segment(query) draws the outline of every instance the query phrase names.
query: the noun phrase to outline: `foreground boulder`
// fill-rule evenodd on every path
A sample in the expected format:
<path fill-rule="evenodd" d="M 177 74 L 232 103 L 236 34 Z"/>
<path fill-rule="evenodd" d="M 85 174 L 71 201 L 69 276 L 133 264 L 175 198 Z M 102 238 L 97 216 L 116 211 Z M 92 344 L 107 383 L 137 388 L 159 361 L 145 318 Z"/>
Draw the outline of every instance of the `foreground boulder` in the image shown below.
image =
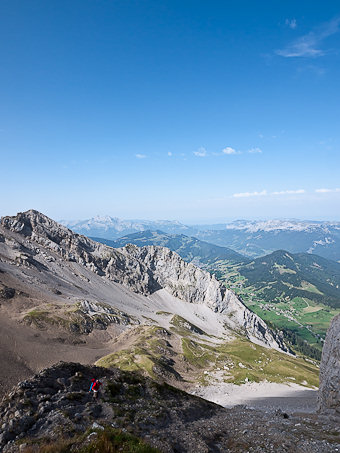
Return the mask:
<path fill-rule="evenodd" d="M 340 439 L 337 424 L 313 415 L 287 416 L 280 411 L 270 413 L 252 410 L 241 406 L 227 410 L 215 404 L 183 392 L 165 384 L 158 383 L 134 373 L 72 363 L 60 363 L 41 372 L 32 379 L 19 383 L 0 404 L 0 450 L 5 453 L 14 452 L 31 453 L 76 451 L 81 452 L 97 451 L 156 452 L 179 453 L 238 452 L 245 451 L 263 453 L 269 452 L 326 453 L 340 451 Z M 91 378 L 99 378 L 103 384 L 100 396 L 96 400 L 88 390 Z M 111 449 L 102 450 L 100 445 L 114 445 Z"/>
<path fill-rule="evenodd" d="M 333 318 L 333 319 L 327 333 L 323 349 L 320 367 L 320 381 L 318 399 L 318 407 L 320 412 L 327 413 L 340 416 L 340 314 Z"/>

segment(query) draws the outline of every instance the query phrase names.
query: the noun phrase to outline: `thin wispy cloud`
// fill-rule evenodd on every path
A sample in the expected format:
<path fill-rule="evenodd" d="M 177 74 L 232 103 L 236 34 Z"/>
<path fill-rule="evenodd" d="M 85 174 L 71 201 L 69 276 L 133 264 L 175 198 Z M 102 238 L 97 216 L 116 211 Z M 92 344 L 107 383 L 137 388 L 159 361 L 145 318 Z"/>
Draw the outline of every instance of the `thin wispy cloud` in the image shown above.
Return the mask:
<path fill-rule="evenodd" d="M 335 193 L 340 192 L 340 188 L 331 189 L 325 188 L 319 188 L 321 189 L 316 189 L 315 192 L 318 193 Z"/>
<path fill-rule="evenodd" d="M 298 194 L 304 194 L 307 192 L 303 189 L 300 189 L 296 190 L 290 190 L 276 191 L 272 192 L 272 195 L 281 195 Z"/>
<path fill-rule="evenodd" d="M 302 36 L 288 45 L 288 46 L 282 49 L 277 50 L 275 53 L 280 56 L 288 58 L 295 57 L 309 57 L 314 58 L 319 57 L 325 55 L 326 50 L 322 49 L 321 46 L 323 41 L 330 36 L 335 34 L 340 31 L 340 17 L 339 17 L 325 23 L 315 30 L 310 32 L 307 34 Z"/>
<path fill-rule="evenodd" d="M 261 196 L 266 196 L 268 191 L 264 190 L 260 192 L 253 192 L 235 193 L 231 196 L 233 197 L 236 198 L 245 198 Z"/>
<path fill-rule="evenodd" d="M 145 159 L 147 156 L 144 154 L 135 154 L 135 157 L 139 159 Z"/>
<path fill-rule="evenodd" d="M 292 29 L 296 29 L 297 27 L 297 22 L 295 18 L 293 19 L 286 19 L 285 21 L 285 25 Z"/>
<path fill-rule="evenodd" d="M 173 154 L 172 152 L 168 152 L 167 154 L 170 158 Z"/>
<path fill-rule="evenodd" d="M 234 148 L 230 147 L 227 147 L 222 150 L 222 152 L 223 154 L 228 155 L 240 154 L 240 151 L 236 151 Z"/>
<path fill-rule="evenodd" d="M 273 196 L 282 195 L 295 195 L 304 194 L 306 193 L 305 189 L 299 189 L 297 190 L 289 190 L 277 191 L 269 192 L 266 190 L 250 192 L 236 193 L 235 193 L 231 196 L 234 198 L 245 198 L 262 196 L 266 196 L 275 195 Z"/>
<path fill-rule="evenodd" d="M 193 152 L 194 155 L 198 157 L 206 157 L 208 155 L 207 151 L 204 147 L 200 147 L 197 151 Z"/>
<path fill-rule="evenodd" d="M 251 148 L 246 151 L 241 151 L 229 146 L 226 147 L 221 150 L 223 151 L 218 152 L 214 152 L 208 153 L 206 149 L 207 148 L 201 147 L 196 151 L 193 152 L 194 155 L 198 157 L 217 156 L 223 156 L 238 155 L 248 153 L 256 154 L 260 154 L 263 152 L 262 151 L 259 147 L 255 147 Z M 169 152 L 168 155 L 170 155 Z"/>

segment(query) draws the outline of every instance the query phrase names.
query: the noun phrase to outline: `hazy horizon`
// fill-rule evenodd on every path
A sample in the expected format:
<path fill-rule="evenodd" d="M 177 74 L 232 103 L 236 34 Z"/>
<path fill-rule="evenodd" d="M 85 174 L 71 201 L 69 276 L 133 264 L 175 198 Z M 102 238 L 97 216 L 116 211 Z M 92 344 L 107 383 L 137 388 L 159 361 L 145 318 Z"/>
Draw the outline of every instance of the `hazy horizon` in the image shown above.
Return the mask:
<path fill-rule="evenodd" d="M 103 214 L 101 215 L 97 214 L 76 218 L 59 217 L 51 216 L 45 212 L 39 211 L 43 214 L 47 215 L 57 222 L 66 222 L 70 223 L 75 222 L 82 222 L 98 218 L 103 219 L 106 217 L 117 218 L 123 221 L 144 221 L 149 222 L 161 221 L 180 222 L 180 223 L 188 226 L 203 225 L 209 225 L 226 224 L 241 221 L 257 222 L 266 221 L 281 221 L 304 222 L 340 222 L 340 218 L 309 218 L 287 217 L 236 217 L 204 218 L 198 218 L 197 221 L 185 221 L 185 219 L 165 217 L 161 218 L 155 217 L 123 217 L 112 214 Z M 0 218 L 4 216 L 14 216 L 19 212 L 25 212 L 23 211 L 12 211 L 9 213 L 4 213 L 0 212 Z M 37 209 L 33 208 L 29 208 L 32 209 Z"/>

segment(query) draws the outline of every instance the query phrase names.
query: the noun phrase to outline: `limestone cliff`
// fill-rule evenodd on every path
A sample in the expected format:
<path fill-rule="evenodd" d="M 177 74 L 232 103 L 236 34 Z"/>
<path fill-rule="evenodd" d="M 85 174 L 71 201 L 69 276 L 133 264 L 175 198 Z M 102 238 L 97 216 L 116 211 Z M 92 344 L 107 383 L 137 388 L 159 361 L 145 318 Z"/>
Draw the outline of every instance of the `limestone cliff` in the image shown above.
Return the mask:
<path fill-rule="evenodd" d="M 164 288 L 173 295 L 190 303 L 200 303 L 208 305 L 211 309 L 225 317 L 225 322 L 231 327 L 235 329 L 241 329 L 243 333 L 253 341 L 260 341 L 271 347 L 278 348 L 288 351 L 280 336 L 271 331 L 262 319 L 248 309 L 234 293 L 216 280 L 214 276 L 190 263 L 183 261 L 178 254 L 164 247 L 154 246 L 139 247 L 129 244 L 123 248 L 119 249 L 122 253 L 144 263 L 152 272 L 155 279 L 163 289 Z"/>

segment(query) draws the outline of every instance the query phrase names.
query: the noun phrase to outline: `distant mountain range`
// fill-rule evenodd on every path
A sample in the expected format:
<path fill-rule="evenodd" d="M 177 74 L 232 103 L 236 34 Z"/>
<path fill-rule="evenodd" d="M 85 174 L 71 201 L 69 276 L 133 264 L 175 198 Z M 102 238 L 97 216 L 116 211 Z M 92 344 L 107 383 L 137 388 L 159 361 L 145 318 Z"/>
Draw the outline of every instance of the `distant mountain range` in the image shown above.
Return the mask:
<path fill-rule="evenodd" d="M 203 225 L 196 225 L 188 226 L 176 221 L 163 220 L 159 221 L 133 220 L 123 220 L 113 217 L 97 217 L 82 221 L 61 221 L 60 223 L 76 232 L 87 236 L 113 240 L 135 233 L 143 231 L 161 231 L 167 234 L 182 234 L 223 247 L 227 247 L 249 257 L 259 257 L 280 249 L 286 250 L 292 253 L 312 253 L 340 262 L 340 222 L 321 222 L 286 220 L 252 221 L 240 220 L 227 224 Z"/>
<path fill-rule="evenodd" d="M 59 223 L 78 233 L 86 236 L 97 237 L 113 240 L 132 233 L 149 230 L 162 230 L 163 232 L 176 234 L 181 233 L 190 234 L 196 231 L 196 230 L 177 221 L 161 220 L 157 221 L 139 220 L 124 220 L 116 217 L 104 216 L 97 216 L 93 218 L 85 220 L 78 220 L 74 221 L 62 220 Z"/>
<path fill-rule="evenodd" d="M 292 253 L 313 253 L 336 261 L 340 260 L 340 223 L 330 222 L 307 222 L 279 221 L 253 222 L 239 221 L 228 225 L 222 230 L 215 230 L 199 231 L 196 235 L 196 237 L 221 246 L 227 246 L 242 254 L 253 257 L 259 257 L 280 249 L 286 250 Z"/>
<path fill-rule="evenodd" d="M 219 246 L 202 241 L 193 237 L 189 237 L 182 234 L 170 234 L 159 231 L 149 231 L 138 232 L 128 235 L 113 241 L 106 239 L 92 237 L 92 239 L 115 248 L 123 247 L 130 243 L 134 244 L 140 247 L 148 245 L 154 245 L 166 247 L 180 255 L 183 260 L 202 266 L 208 265 L 212 266 L 216 263 L 222 260 L 227 261 L 232 264 L 248 263 L 250 259 L 245 257 L 229 248 Z"/>

